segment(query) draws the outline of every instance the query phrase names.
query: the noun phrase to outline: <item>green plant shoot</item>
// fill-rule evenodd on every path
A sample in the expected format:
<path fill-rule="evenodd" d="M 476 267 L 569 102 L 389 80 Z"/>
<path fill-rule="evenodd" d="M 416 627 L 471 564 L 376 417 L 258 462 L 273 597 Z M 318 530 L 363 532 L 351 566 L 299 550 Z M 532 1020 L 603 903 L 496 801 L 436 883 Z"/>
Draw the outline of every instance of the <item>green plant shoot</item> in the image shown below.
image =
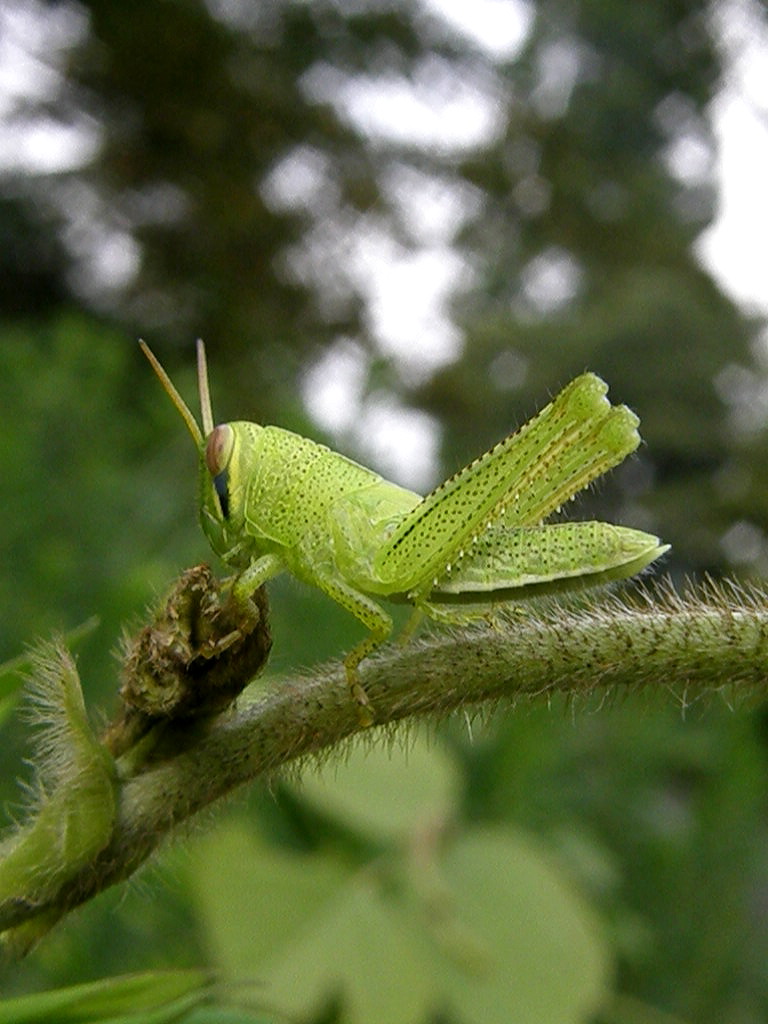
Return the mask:
<path fill-rule="evenodd" d="M 314 586 L 352 613 L 369 632 L 345 657 L 346 676 L 363 723 L 370 724 L 374 716 L 360 678 L 359 663 L 392 635 L 392 619 L 380 603 L 381 599 L 413 605 L 414 620 L 423 615 L 452 624 L 490 615 L 499 603 L 528 598 L 543 591 L 589 586 L 632 576 L 669 548 L 647 532 L 600 522 L 543 523 L 544 519 L 639 446 L 638 419 L 627 406 L 610 406 L 605 382 L 590 372 L 576 378 L 532 419 L 423 498 L 320 444 L 281 428 L 240 421 L 214 426 L 204 348 L 198 343 L 198 378 L 202 416 L 202 429 L 150 349 L 141 341 L 144 352 L 191 433 L 200 457 L 200 521 L 214 551 L 238 573 L 232 587 L 236 599 L 246 599 L 269 579 L 285 571 Z"/>

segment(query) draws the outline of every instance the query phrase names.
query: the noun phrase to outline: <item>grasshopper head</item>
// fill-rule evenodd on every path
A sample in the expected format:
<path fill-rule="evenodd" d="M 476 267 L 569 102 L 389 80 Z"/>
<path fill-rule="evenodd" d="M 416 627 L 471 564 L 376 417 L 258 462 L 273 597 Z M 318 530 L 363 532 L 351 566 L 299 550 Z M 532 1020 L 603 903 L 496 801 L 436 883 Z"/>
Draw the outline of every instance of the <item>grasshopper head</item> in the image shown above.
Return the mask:
<path fill-rule="evenodd" d="M 193 439 L 200 458 L 200 518 L 203 529 L 213 549 L 226 560 L 234 545 L 228 488 L 228 467 L 234 444 L 234 430 L 229 424 L 214 426 L 204 344 L 198 339 L 197 346 L 198 381 L 202 420 L 202 428 L 155 356 L 143 340 L 139 343 L 165 390 L 184 421 Z"/>

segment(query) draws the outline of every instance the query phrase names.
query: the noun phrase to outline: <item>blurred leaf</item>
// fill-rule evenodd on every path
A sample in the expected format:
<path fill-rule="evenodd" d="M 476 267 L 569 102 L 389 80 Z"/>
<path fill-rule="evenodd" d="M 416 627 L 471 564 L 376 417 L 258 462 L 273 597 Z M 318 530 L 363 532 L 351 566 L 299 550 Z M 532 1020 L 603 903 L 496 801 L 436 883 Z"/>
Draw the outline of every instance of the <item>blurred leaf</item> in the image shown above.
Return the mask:
<path fill-rule="evenodd" d="M 326 906 L 283 952 L 277 951 L 262 967 L 269 999 L 288 1013 L 309 1015 L 333 999 L 341 999 L 348 1019 L 356 1024 L 425 1021 L 442 1006 L 466 1024 L 578 1022 L 598 1006 L 606 990 L 608 957 L 595 918 L 561 874 L 533 844 L 511 833 L 499 831 L 462 836 L 450 848 L 445 861 L 445 891 L 426 900 L 419 887 L 392 890 L 385 880 L 364 871 L 353 879 L 342 896 Z"/>
<path fill-rule="evenodd" d="M 355 1024 L 411 1024 L 428 1019 L 429 1015 L 442 1001 L 446 967 L 411 908 L 386 898 L 376 878 L 362 874 L 349 883 L 341 896 L 325 906 L 289 945 L 279 950 L 261 966 L 260 975 L 264 978 L 267 1001 L 289 1015 L 310 1016 L 337 998 L 343 1003 L 346 1019 Z"/>
<path fill-rule="evenodd" d="M 452 914 L 482 944 L 475 971 L 453 972 L 448 983 L 451 1000 L 462 1020 L 476 1024 L 563 1024 L 584 1021 L 596 1011 L 605 996 L 610 980 L 610 958 L 598 919 L 543 848 L 521 833 L 498 828 L 472 832 L 448 849 L 443 867 L 454 901 Z"/>
<path fill-rule="evenodd" d="M 124 1020 L 128 1024 L 164 1024 L 179 1019 L 179 1014 L 210 995 L 210 978 L 206 972 L 189 970 L 155 972 L 112 978 L 0 1002 L 0 1024 L 48 1024 L 55 1022 L 78 1024 L 117 1022 Z"/>
<path fill-rule="evenodd" d="M 355 746 L 342 761 L 329 763 L 317 773 L 306 773 L 298 790 L 314 807 L 356 831 L 367 833 L 379 841 L 398 839 L 424 822 L 442 822 L 456 812 L 460 795 L 461 779 L 454 759 L 448 756 L 437 741 L 430 743 L 422 734 L 403 739 L 404 749 L 368 750 L 362 745 Z"/>
<path fill-rule="evenodd" d="M 345 867 L 326 858 L 284 854 L 258 842 L 244 826 L 228 825 L 197 841 L 193 848 L 190 869 L 191 881 L 213 961 L 228 977 L 253 979 L 259 976 L 258 966 L 272 951 L 288 942 L 323 905 L 333 900 L 346 878 Z"/>
<path fill-rule="evenodd" d="M 2 722 L 3 709 L 12 708 L 19 693 L 23 687 L 25 678 L 32 665 L 32 653 L 23 653 L 0 664 L 0 702 L 0 722 Z M 98 617 L 92 616 L 82 624 L 64 634 L 62 638 L 66 648 L 73 649 L 78 642 L 86 637 L 98 627 L 99 621 Z"/>
<path fill-rule="evenodd" d="M 414 1024 L 447 1006 L 465 1024 L 492 1024 L 510 1021 L 535 1024 L 575 1024 L 600 1003 L 607 985 L 609 957 L 596 919 L 551 858 L 531 840 L 510 830 L 484 830 L 458 836 L 442 857 L 437 849 L 416 854 L 414 862 L 394 856 L 347 873 L 325 854 L 303 857 L 262 848 L 241 829 L 231 829 L 198 844 L 192 866 L 198 900 L 215 960 L 227 977 L 254 982 L 254 996 L 290 1016 L 309 1017 L 339 999 L 344 1006 L 346 1019 L 357 1024 Z"/>
<path fill-rule="evenodd" d="M 14 693 L 1 698 L 0 699 L 0 728 L 11 714 L 16 706 L 18 699 L 18 695 Z"/>
<path fill-rule="evenodd" d="M 245 1009 L 231 1009 L 226 1006 L 214 1006 L 198 1008 L 184 1017 L 183 1024 L 284 1024 L 284 1022 L 273 1015 L 264 1015 L 257 1011 L 249 1011 Z"/>

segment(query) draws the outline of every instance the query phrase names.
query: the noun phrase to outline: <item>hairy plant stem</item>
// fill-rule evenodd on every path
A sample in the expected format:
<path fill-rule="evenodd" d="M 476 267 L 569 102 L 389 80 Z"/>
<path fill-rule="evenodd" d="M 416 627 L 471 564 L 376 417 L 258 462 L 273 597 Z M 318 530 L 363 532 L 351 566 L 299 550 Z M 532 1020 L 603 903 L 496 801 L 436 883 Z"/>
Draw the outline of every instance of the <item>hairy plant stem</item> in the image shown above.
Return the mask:
<path fill-rule="evenodd" d="M 402 648 L 392 647 L 361 665 L 361 678 L 376 714 L 376 724 L 368 735 L 415 715 L 441 716 L 461 708 L 545 698 L 558 692 L 571 697 L 641 690 L 668 696 L 684 704 L 723 693 L 731 701 L 764 696 L 768 690 L 768 601 L 765 594 L 728 584 L 707 584 L 679 597 L 670 587 L 641 590 L 630 596 L 604 598 L 566 604 L 550 601 L 523 615 L 501 617 L 497 623 L 435 634 Z M 115 759 L 115 814 L 110 835 L 89 862 L 61 875 L 59 887 L 38 899 L 34 891 L 0 901 L 0 929 L 24 928 L 24 922 L 39 922 L 41 932 L 70 909 L 133 873 L 175 827 L 236 787 L 305 757 L 329 751 L 361 728 L 357 706 L 351 698 L 343 669 L 337 665 L 321 667 L 305 676 L 254 685 L 223 711 L 149 719 L 141 729 L 106 738 Z"/>

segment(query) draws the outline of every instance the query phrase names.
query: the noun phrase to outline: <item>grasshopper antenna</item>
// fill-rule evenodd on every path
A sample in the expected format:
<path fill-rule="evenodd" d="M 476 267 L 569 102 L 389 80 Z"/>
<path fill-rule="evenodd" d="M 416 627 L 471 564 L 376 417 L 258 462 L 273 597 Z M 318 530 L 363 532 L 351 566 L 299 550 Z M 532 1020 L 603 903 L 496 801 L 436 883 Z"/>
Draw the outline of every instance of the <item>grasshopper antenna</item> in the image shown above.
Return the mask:
<path fill-rule="evenodd" d="M 159 379 L 164 389 L 183 419 L 198 449 L 201 450 L 204 442 L 204 437 L 193 415 L 166 372 L 149 347 L 144 341 L 140 340 L 139 345 Z M 206 416 L 212 421 L 210 405 L 210 399 L 208 396 L 208 408 L 203 407 L 203 423 L 205 428 Z M 203 349 L 203 369 L 205 369 L 205 358 Z M 200 364 L 199 349 L 198 351 L 198 367 Z M 208 394 L 207 381 L 206 377 L 206 395 Z M 202 342 L 198 342 L 198 346 L 202 346 Z M 201 397 L 203 388 L 201 383 Z"/>
<path fill-rule="evenodd" d="M 199 394 L 201 409 L 203 434 L 205 438 L 209 437 L 214 428 L 214 421 L 210 393 L 206 356 L 204 342 L 198 338 L 197 343 L 197 362 Z"/>

